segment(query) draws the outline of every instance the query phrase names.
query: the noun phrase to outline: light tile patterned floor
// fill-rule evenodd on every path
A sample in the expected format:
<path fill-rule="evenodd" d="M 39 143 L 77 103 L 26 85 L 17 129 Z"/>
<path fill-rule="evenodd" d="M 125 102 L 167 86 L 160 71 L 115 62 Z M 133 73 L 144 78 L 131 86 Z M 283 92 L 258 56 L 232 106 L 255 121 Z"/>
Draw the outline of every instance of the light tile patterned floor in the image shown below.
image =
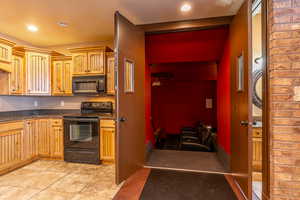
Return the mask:
<path fill-rule="evenodd" d="M 94 165 L 71 163 L 60 161 L 45 161 L 40 160 L 3 176 L 0 176 L 0 200 L 111 200 L 120 187 L 114 183 L 115 179 L 115 172 L 114 165 Z"/>

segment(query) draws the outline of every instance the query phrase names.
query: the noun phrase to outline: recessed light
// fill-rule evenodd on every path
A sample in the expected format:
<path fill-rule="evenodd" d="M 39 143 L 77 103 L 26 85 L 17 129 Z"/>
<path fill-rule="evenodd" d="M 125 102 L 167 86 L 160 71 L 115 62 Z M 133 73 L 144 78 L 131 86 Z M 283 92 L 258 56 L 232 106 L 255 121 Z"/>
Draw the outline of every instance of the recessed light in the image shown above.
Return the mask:
<path fill-rule="evenodd" d="M 27 29 L 32 32 L 37 32 L 38 31 L 38 27 L 34 25 L 27 25 Z"/>
<path fill-rule="evenodd" d="M 184 3 L 181 7 L 181 11 L 183 12 L 187 12 L 191 10 L 192 7 L 191 6 L 189 3 Z"/>
<path fill-rule="evenodd" d="M 68 27 L 68 23 L 64 22 L 58 22 L 58 25 L 62 27 Z"/>

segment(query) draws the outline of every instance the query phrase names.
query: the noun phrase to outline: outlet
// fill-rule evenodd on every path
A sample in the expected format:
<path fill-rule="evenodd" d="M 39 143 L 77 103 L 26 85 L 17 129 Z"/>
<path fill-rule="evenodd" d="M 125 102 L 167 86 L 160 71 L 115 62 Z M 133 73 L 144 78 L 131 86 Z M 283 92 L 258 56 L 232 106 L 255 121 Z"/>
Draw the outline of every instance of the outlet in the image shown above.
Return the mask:
<path fill-rule="evenodd" d="M 65 102 L 63 101 L 60 102 L 61 107 L 63 107 L 65 104 Z"/>
<path fill-rule="evenodd" d="M 34 101 L 34 106 L 37 107 L 38 107 L 38 101 Z"/>

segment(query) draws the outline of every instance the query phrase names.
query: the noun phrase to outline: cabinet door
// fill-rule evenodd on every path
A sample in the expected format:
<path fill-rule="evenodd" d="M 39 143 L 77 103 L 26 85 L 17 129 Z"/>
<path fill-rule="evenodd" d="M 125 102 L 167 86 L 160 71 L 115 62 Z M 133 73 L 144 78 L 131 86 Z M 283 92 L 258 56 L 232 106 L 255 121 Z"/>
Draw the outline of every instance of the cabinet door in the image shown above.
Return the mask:
<path fill-rule="evenodd" d="M 17 95 L 23 94 L 24 76 L 24 67 L 23 58 L 18 56 L 13 56 L 12 59 L 12 67 L 10 75 L 10 94 Z"/>
<path fill-rule="evenodd" d="M 115 86 L 114 69 L 114 57 L 109 57 L 107 60 L 107 93 L 110 94 L 115 94 Z"/>
<path fill-rule="evenodd" d="M 48 119 L 42 119 L 38 120 L 38 152 L 39 156 L 44 157 L 50 157 L 50 124 Z"/>
<path fill-rule="evenodd" d="M 88 55 L 88 74 L 103 74 L 105 73 L 104 68 L 104 61 L 105 57 L 104 56 L 104 52 L 102 51 L 97 51 L 93 52 L 89 52 Z"/>
<path fill-rule="evenodd" d="M 63 67 L 64 69 L 63 61 L 54 61 L 53 64 L 53 77 L 52 81 L 53 83 L 52 94 L 55 95 L 63 95 L 64 92 L 62 91 L 64 90 L 63 85 L 63 79 L 64 77 L 63 70 L 64 72 Z"/>
<path fill-rule="evenodd" d="M 50 56 L 45 54 L 28 52 L 27 54 L 26 52 L 26 59 L 27 65 L 26 69 L 27 87 L 27 94 L 32 95 L 51 95 L 50 78 Z"/>
<path fill-rule="evenodd" d="M 12 168 L 21 162 L 22 162 L 22 146 L 23 144 L 22 139 L 24 134 L 23 123 L 24 122 L 18 122 L 14 123 L 0 124 L 0 172 L 7 169 Z"/>
<path fill-rule="evenodd" d="M 12 47 L 8 45 L 0 43 L 0 69 L 5 71 L 10 72 L 11 70 L 11 66 L 10 64 L 12 60 Z"/>
<path fill-rule="evenodd" d="M 22 157 L 23 160 L 27 160 L 32 159 L 38 156 L 38 135 L 37 130 L 38 132 L 37 121 L 35 120 L 26 120 L 24 126 L 25 128 L 23 140 Z"/>
<path fill-rule="evenodd" d="M 115 128 L 113 127 L 101 127 L 100 132 L 100 150 L 101 160 L 106 161 L 114 161 L 115 159 Z"/>
<path fill-rule="evenodd" d="M 63 130 L 62 126 L 53 126 L 51 127 L 50 144 L 50 152 L 51 158 L 59 159 L 63 159 L 63 154 L 64 150 L 63 145 Z"/>
<path fill-rule="evenodd" d="M 64 61 L 63 76 L 64 94 L 67 95 L 72 95 L 72 61 Z"/>
<path fill-rule="evenodd" d="M 88 68 L 87 64 L 88 66 L 87 57 L 87 53 L 75 53 L 75 55 L 74 53 L 72 57 L 73 63 L 73 74 L 76 75 L 83 75 L 88 73 Z"/>

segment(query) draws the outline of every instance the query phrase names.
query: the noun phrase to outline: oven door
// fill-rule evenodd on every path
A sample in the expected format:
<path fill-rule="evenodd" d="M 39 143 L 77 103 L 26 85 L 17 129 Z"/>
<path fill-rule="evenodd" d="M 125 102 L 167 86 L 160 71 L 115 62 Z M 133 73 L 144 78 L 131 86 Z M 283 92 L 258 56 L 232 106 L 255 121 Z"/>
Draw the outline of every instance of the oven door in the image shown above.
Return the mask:
<path fill-rule="evenodd" d="M 74 148 L 91 149 L 95 149 L 99 148 L 99 119 L 97 118 L 64 118 L 64 142 L 65 148 Z"/>

